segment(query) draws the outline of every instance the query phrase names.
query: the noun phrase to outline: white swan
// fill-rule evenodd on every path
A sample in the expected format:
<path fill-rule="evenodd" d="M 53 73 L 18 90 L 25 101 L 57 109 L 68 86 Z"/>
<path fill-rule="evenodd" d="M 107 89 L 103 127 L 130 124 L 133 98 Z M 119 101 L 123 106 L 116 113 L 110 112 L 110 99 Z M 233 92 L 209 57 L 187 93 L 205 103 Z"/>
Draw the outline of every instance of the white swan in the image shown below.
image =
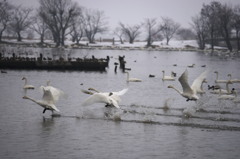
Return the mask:
<path fill-rule="evenodd" d="M 163 72 L 162 80 L 165 81 L 165 80 L 170 81 L 174 81 L 176 79 L 174 77 L 170 76 L 165 76 L 165 71 L 163 69 L 162 73 Z"/>
<path fill-rule="evenodd" d="M 235 96 L 235 98 L 233 100 L 234 103 L 240 103 L 240 98 L 238 98 L 237 93 L 238 92 L 234 89 L 233 88 L 232 92 Z"/>
<path fill-rule="evenodd" d="M 100 93 L 101 93 L 107 96 L 110 94 L 111 94 L 111 99 L 112 97 L 115 101 L 116 99 L 116 101 L 118 104 L 122 101 L 121 100 L 120 96 L 124 95 L 128 90 L 128 88 L 124 88 L 123 90 L 116 92 L 101 92 L 93 88 L 91 88 L 87 89 L 95 92 Z"/>
<path fill-rule="evenodd" d="M 196 65 L 194 64 L 190 64 L 192 65 L 188 65 L 187 67 L 192 68 Z"/>
<path fill-rule="evenodd" d="M 228 81 L 226 84 L 226 89 L 222 89 L 219 85 L 219 89 L 215 89 L 211 91 L 210 92 L 210 93 L 215 94 L 220 94 L 218 93 L 225 94 L 232 94 L 232 93 L 229 88 L 229 84 L 232 84 L 232 82 Z"/>
<path fill-rule="evenodd" d="M 54 100 L 53 96 L 51 92 L 48 88 L 43 88 L 43 92 L 44 92 L 42 99 L 43 100 L 36 100 L 30 97 L 26 96 L 23 97 L 23 99 L 27 99 L 32 101 L 44 108 L 43 112 L 44 114 L 46 110 L 51 110 L 53 114 L 53 110 L 54 111 L 60 112 L 58 108 L 56 107 L 54 103 L 55 103 Z"/>
<path fill-rule="evenodd" d="M 22 80 L 25 80 L 25 85 L 24 83 L 23 89 L 33 89 L 36 88 L 32 85 L 29 85 L 27 82 L 27 78 L 25 77 L 23 77 Z"/>
<path fill-rule="evenodd" d="M 218 95 L 218 100 L 232 100 L 236 99 L 237 94 L 235 90 L 232 91 L 231 94 L 223 94 L 222 95 L 221 90 L 220 88 L 219 97 Z"/>
<path fill-rule="evenodd" d="M 82 105 L 84 106 L 89 105 L 91 105 L 95 103 L 104 103 L 108 104 L 105 106 L 113 106 L 117 108 L 121 108 L 119 106 L 119 104 L 121 100 L 119 96 L 121 96 L 125 94 L 128 90 L 127 88 L 126 88 L 118 92 L 100 92 L 95 89 L 91 88 L 88 89 L 95 92 L 85 91 L 87 90 L 82 90 L 83 94 L 84 93 L 92 95 L 89 97 L 84 101 Z"/>
<path fill-rule="evenodd" d="M 127 82 L 142 82 L 142 80 L 137 78 L 130 78 L 129 76 L 129 72 L 126 71 L 125 73 L 127 74 Z"/>
<path fill-rule="evenodd" d="M 207 73 L 207 71 L 204 72 L 199 76 L 195 79 L 191 87 L 190 86 L 188 82 L 188 73 L 187 69 L 186 69 L 179 78 L 180 79 L 178 79 L 182 87 L 183 91 L 181 91 L 173 86 L 171 85 L 168 86 L 168 88 L 173 88 L 175 90 L 181 95 L 186 98 L 188 99 L 185 101 L 193 100 L 195 101 L 199 99 L 199 97 L 197 95 L 198 91 L 202 90 L 201 89 L 201 86 L 203 82 L 206 77 Z"/>
<path fill-rule="evenodd" d="M 229 80 L 230 82 L 235 83 L 240 83 L 240 79 L 232 79 L 232 75 L 230 74 L 228 74 Z"/>
<path fill-rule="evenodd" d="M 230 80 L 219 80 L 218 77 L 218 71 L 213 72 L 216 74 L 216 78 L 215 83 L 226 83 Z"/>
<path fill-rule="evenodd" d="M 44 93 L 44 89 L 47 90 L 49 90 L 51 92 L 54 104 L 56 104 L 56 103 L 59 99 L 60 97 L 65 95 L 63 91 L 59 89 L 52 86 L 50 86 L 50 81 L 47 81 L 47 86 L 40 86 L 40 91 L 41 89 Z"/>
<path fill-rule="evenodd" d="M 94 93 L 86 99 L 82 104 L 82 106 L 86 106 L 91 105 L 97 103 L 104 103 L 108 105 L 106 106 L 113 106 L 117 108 L 120 108 L 117 101 L 111 97 L 112 93 L 110 93 L 107 95 L 104 93 Z"/>

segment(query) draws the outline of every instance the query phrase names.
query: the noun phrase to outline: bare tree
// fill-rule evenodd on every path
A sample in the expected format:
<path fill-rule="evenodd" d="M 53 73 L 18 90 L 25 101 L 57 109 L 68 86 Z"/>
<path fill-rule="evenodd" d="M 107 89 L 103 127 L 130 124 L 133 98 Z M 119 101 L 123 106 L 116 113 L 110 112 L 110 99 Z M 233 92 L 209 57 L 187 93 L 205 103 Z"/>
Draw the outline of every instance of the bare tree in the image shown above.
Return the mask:
<path fill-rule="evenodd" d="M 234 12 L 233 15 L 234 13 L 233 18 L 233 27 L 235 31 L 236 35 L 237 43 L 237 49 L 239 52 L 240 48 L 240 34 L 239 36 L 240 32 L 240 5 L 236 5 L 238 6 L 235 6 L 233 12 Z"/>
<path fill-rule="evenodd" d="M 227 46 L 230 51 L 232 51 L 232 46 L 230 41 L 231 37 L 232 25 L 233 21 L 232 21 L 234 13 L 233 15 L 233 9 L 229 6 L 226 4 L 223 5 L 222 4 L 218 10 L 218 15 L 220 24 L 220 28 L 221 34 L 224 39 Z"/>
<path fill-rule="evenodd" d="M 126 26 L 122 23 L 120 22 L 119 24 L 122 31 L 126 37 L 127 38 L 128 38 L 130 44 L 133 44 L 135 40 L 140 34 L 141 33 L 140 31 L 141 25 L 135 24 L 137 25 L 129 26 L 130 25 Z"/>
<path fill-rule="evenodd" d="M 211 49 L 214 50 L 215 40 L 219 35 L 219 29 L 220 31 L 219 24 L 218 11 L 221 5 L 221 3 L 216 1 L 213 1 L 208 5 L 203 4 L 203 6 L 201 10 L 201 16 L 206 20 L 208 28 L 208 34 L 210 35 L 209 37 L 210 39 Z"/>
<path fill-rule="evenodd" d="M 193 31 L 191 29 L 187 28 L 181 28 L 177 31 L 177 35 L 181 38 L 179 39 L 186 40 L 191 40 L 195 39 L 195 35 Z"/>
<path fill-rule="evenodd" d="M 5 1 L 1 1 L 0 4 L 0 43 L 2 40 L 2 36 L 4 31 L 5 31 L 11 20 L 11 15 L 13 7 L 8 1 L 4 0 Z"/>
<path fill-rule="evenodd" d="M 80 8 L 78 7 L 77 3 L 74 3 L 70 0 L 40 0 L 40 15 L 44 21 L 48 26 L 52 33 L 56 46 L 60 46 L 60 45 L 64 46 L 65 37 L 69 34 L 68 30 L 70 26 L 72 21 L 79 15 Z"/>
<path fill-rule="evenodd" d="M 80 41 L 84 35 L 84 29 L 83 24 L 82 24 L 80 19 L 76 19 L 75 22 L 74 20 L 70 28 L 71 31 L 70 34 L 72 38 L 72 41 L 77 43 L 78 45 Z"/>
<path fill-rule="evenodd" d="M 206 40 L 208 36 L 208 28 L 206 20 L 203 16 L 199 15 L 201 16 L 196 15 L 198 16 L 193 17 L 192 20 L 193 23 L 192 24 L 193 30 L 195 31 L 196 37 L 198 43 L 199 49 L 204 50 L 205 48 Z"/>
<path fill-rule="evenodd" d="M 180 25 L 179 23 L 175 22 L 171 19 L 167 17 L 162 17 L 162 23 L 163 23 L 161 27 L 162 27 L 162 33 L 167 42 L 166 44 L 168 45 L 170 40 L 174 35 L 177 31 L 179 29 Z"/>
<path fill-rule="evenodd" d="M 113 32 L 119 39 L 122 45 L 123 43 L 124 45 L 123 37 L 124 33 L 120 27 L 116 27 L 114 31 Z"/>
<path fill-rule="evenodd" d="M 40 37 L 40 43 L 42 44 L 44 43 L 44 39 L 47 29 L 48 31 L 48 27 L 47 25 L 40 15 L 40 12 L 42 12 L 38 10 L 35 16 L 32 17 L 32 24 L 30 26 L 31 29 L 37 33 Z"/>
<path fill-rule="evenodd" d="M 22 38 L 21 33 L 27 29 L 30 25 L 31 23 L 30 14 L 32 11 L 32 9 L 28 8 L 20 7 L 22 6 L 19 6 L 15 7 L 13 12 L 12 15 L 12 19 L 9 25 L 11 30 L 15 33 L 17 34 L 17 41 L 22 41 Z"/>
<path fill-rule="evenodd" d="M 156 18 L 150 19 L 151 18 L 147 18 L 146 20 L 145 18 L 145 27 L 147 31 L 147 47 L 150 47 L 154 41 L 155 40 L 157 40 L 162 29 L 160 25 L 157 21 Z"/>
<path fill-rule="evenodd" d="M 95 41 L 95 37 L 97 33 L 102 33 L 108 30 L 106 18 L 103 11 L 93 10 L 87 9 L 83 12 L 81 20 L 84 28 L 85 34 L 89 41 L 89 43 L 94 43 Z"/>

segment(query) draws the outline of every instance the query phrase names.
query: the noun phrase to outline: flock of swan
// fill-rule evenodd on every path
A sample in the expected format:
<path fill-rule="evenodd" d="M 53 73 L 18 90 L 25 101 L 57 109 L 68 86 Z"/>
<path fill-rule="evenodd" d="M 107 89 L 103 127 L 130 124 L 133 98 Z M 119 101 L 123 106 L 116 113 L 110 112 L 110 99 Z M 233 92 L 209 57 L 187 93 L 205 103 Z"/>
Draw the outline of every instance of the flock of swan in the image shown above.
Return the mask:
<path fill-rule="evenodd" d="M 42 99 L 38 100 L 32 98 L 27 95 L 27 90 L 36 88 L 32 85 L 28 84 L 26 76 L 21 79 L 26 81 L 23 87 L 25 95 L 24 94 L 23 99 L 27 99 L 43 107 L 43 114 L 47 110 L 59 112 L 60 112 L 56 105 L 59 99 L 64 96 L 64 92 L 61 90 L 50 85 L 50 81 L 47 81 L 46 86 L 41 86 L 40 89 L 43 93 Z M 203 89 L 203 83 L 207 83 L 207 76 L 209 72 L 208 70 L 203 72 L 194 80 L 192 84 L 189 83 L 188 78 L 188 70 L 186 69 L 177 80 L 180 82 L 182 88 L 179 89 L 172 85 L 168 85 L 168 87 L 173 89 L 188 101 L 197 101 L 199 98 L 199 94 L 207 93 Z M 81 105 L 84 106 L 91 105 L 97 103 L 105 103 L 107 107 L 114 107 L 118 109 L 122 108 L 118 105 L 121 101 L 121 96 L 127 93 L 128 89 L 129 88 L 125 88 L 120 91 L 116 92 L 102 92 L 97 90 L 93 88 L 89 88 L 88 90 L 80 90 L 84 93 L 90 95 Z M 215 71 L 216 76 L 215 85 L 212 86 L 208 85 L 208 89 L 212 91 L 209 92 L 213 94 L 218 94 L 218 100 L 231 100 L 237 103 L 240 103 L 240 99 L 237 98 L 237 92 L 235 88 L 229 89 L 229 84 L 240 83 L 240 79 L 232 79 L 231 74 L 228 75 L 229 79 L 227 80 L 218 80 L 218 71 Z M 173 72 L 170 76 L 165 76 L 165 71 L 161 71 L 163 72 L 162 80 L 165 81 L 165 80 L 170 81 L 175 81 L 175 77 Z M 142 82 L 142 80 L 138 78 L 130 78 L 129 72 L 125 72 L 127 76 L 126 82 Z M 221 84 L 226 84 L 226 89 L 222 89 Z"/>

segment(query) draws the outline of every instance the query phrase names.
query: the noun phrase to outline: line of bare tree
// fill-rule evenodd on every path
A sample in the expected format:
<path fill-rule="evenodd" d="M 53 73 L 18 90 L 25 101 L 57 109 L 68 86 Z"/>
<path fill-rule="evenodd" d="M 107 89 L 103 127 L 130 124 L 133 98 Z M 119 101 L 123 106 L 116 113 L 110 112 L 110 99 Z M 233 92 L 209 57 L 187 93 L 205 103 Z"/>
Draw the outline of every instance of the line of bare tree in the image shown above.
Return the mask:
<path fill-rule="evenodd" d="M 77 3 L 70 0 L 39 0 L 39 7 L 34 10 L 20 6 L 16 6 L 12 4 L 7 0 L 0 0 L 0 43 L 2 40 L 3 35 L 11 35 L 16 36 L 18 41 L 22 41 L 22 33 L 30 32 L 34 32 L 39 35 L 41 43 L 44 43 L 45 38 L 50 36 L 57 46 L 64 46 L 67 37 L 71 37 L 72 41 L 78 44 L 82 39 L 84 37 L 88 39 L 89 43 L 94 43 L 97 34 L 102 34 L 109 32 L 108 21 L 103 11 L 92 10 L 79 6 Z M 114 29 L 113 34 L 118 37 L 121 43 L 127 41 L 132 44 L 137 38 L 144 36 L 148 47 L 152 46 L 154 41 L 166 39 L 166 44 L 168 45 L 173 36 L 178 35 L 184 39 L 188 39 L 193 37 L 197 39 L 200 49 L 205 49 L 206 43 L 210 43 L 212 50 L 220 38 L 224 40 L 229 50 L 232 51 L 232 47 L 231 40 L 233 37 L 232 33 L 235 32 L 235 37 L 238 43 L 238 51 L 240 48 L 239 40 L 240 22 L 240 7 L 238 6 L 232 7 L 226 4 L 222 4 L 219 2 L 214 1 L 209 4 L 203 4 L 200 14 L 192 18 L 192 29 L 180 28 L 180 24 L 167 17 L 161 17 L 159 21 L 157 18 L 148 18 L 139 24 L 129 25 L 119 22 L 118 26 Z"/>
<path fill-rule="evenodd" d="M 192 27 L 196 34 L 196 38 L 200 49 L 205 49 L 206 44 L 208 43 L 211 45 L 211 49 L 214 50 L 214 46 L 216 46 L 219 41 L 224 41 L 228 49 L 231 51 L 233 50 L 233 46 L 232 45 L 231 40 L 233 40 L 233 36 L 236 39 L 237 43 L 237 50 L 240 50 L 240 41 L 239 37 L 240 25 L 240 6 L 238 6 L 232 7 L 231 5 L 227 4 L 223 4 L 219 2 L 215 1 L 213 1 L 209 4 L 203 4 L 202 8 L 199 14 L 193 17 L 192 20 Z"/>
<path fill-rule="evenodd" d="M 39 35 L 41 43 L 44 43 L 45 36 L 50 34 L 57 46 L 64 46 L 65 38 L 70 36 L 73 42 L 79 43 L 83 37 L 86 37 L 90 43 L 94 43 L 96 34 L 102 34 L 109 31 L 107 23 L 107 19 L 103 11 L 93 10 L 87 9 L 83 7 L 80 7 L 77 3 L 70 0 L 39 0 L 40 7 L 35 10 L 30 9 L 19 6 L 15 6 L 6 0 L 0 1 L 1 10 L 0 23 L 4 27 L 1 27 L 0 34 L 0 41 L 2 40 L 3 32 L 5 31 L 11 35 L 16 35 L 18 41 L 22 41 L 22 33 L 29 31 L 29 29 Z M 132 26 L 119 22 L 119 26 L 115 29 L 113 34 L 119 38 L 121 42 L 127 41 L 132 44 L 140 35 L 145 29 L 146 35 L 147 46 L 151 46 L 155 40 L 161 40 L 164 38 L 166 38 L 168 44 L 170 40 L 177 31 L 179 29 L 180 25 L 169 18 L 164 17 L 160 23 L 156 18 L 148 19 L 141 23 Z"/>

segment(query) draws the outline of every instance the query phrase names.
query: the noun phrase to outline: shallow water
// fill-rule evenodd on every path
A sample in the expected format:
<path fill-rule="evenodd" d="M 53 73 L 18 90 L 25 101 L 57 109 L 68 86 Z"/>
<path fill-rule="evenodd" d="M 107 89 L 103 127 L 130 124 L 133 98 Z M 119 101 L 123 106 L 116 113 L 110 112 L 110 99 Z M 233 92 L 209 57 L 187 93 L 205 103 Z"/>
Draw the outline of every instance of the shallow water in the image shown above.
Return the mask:
<path fill-rule="evenodd" d="M 240 78 L 239 69 L 239 58 L 232 58 L 224 59 L 206 54 L 194 52 L 168 52 L 125 50 L 71 50 L 71 57 L 95 56 L 97 58 L 105 58 L 108 54 L 111 58 L 109 66 L 105 72 L 79 71 L 46 71 L 6 70 L 8 74 L 0 74 L 0 86 L 1 90 L 0 97 L 0 158 L 102 158 L 142 158 L 146 159 L 159 158 L 167 159 L 180 158 L 239 158 L 240 134 L 240 104 L 236 104 L 231 101 L 218 101 L 217 96 L 207 92 L 197 103 L 192 101 L 188 102 L 173 90 L 166 87 L 170 84 L 180 88 L 179 81 L 161 81 L 163 69 L 169 76 L 171 71 L 177 72 L 177 79 L 185 69 L 187 65 L 196 64 L 195 68 L 188 68 L 190 82 L 206 69 L 210 71 L 207 80 L 210 85 L 214 84 L 215 76 L 214 71 L 219 71 L 219 79 L 227 79 L 227 74 L 231 73 L 234 78 Z M 61 112 L 61 116 L 52 117 L 50 110 L 42 114 L 43 109 L 31 101 L 22 99 L 24 92 L 22 88 L 25 81 L 21 80 L 23 76 L 27 77 L 29 84 L 35 85 L 36 89 L 27 91 L 27 95 L 36 99 L 41 99 L 41 93 L 38 87 L 45 85 L 47 80 L 51 80 L 52 85 L 62 90 L 67 94 L 67 98 L 61 98 L 57 105 Z M 80 105 L 88 96 L 80 91 L 90 87 L 106 92 L 119 91 L 124 88 L 129 88 L 128 92 L 122 97 L 121 106 L 123 110 L 118 110 L 104 107 L 104 103 L 85 107 Z M 126 75 L 120 69 L 114 74 L 114 62 L 118 62 L 118 55 L 125 55 L 126 67 L 131 68 L 130 76 L 142 79 L 142 83 L 126 83 Z M 235 87 L 240 93 L 240 84 L 234 84 L 229 87 Z M 149 74 L 153 74 L 156 78 L 148 78 Z M 190 118 L 185 117 L 184 113 L 191 114 Z M 47 50 L 45 56 L 51 55 Z M 204 89 L 207 90 L 207 84 L 204 84 Z M 206 64 L 206 68 L 200 67 Z M 167 105 L 169 109 L 163 109 Z M 177 64 L 176 68 L 173 64 Z"/>

